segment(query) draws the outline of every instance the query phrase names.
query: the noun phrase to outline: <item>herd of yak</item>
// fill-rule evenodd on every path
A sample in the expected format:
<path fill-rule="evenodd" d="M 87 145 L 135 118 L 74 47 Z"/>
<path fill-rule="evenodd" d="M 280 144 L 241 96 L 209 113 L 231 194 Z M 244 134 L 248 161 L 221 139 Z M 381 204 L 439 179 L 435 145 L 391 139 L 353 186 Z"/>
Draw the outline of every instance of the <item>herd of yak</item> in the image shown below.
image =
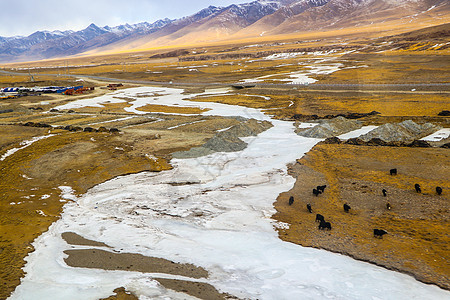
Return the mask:
<path fill-rule="evenodd" d="M 318 230 L 331 230 L 331 223 L 326 221 L 323 215 L 317 213 L 315 221 L 319 223 Z M 312 192 L 316 196 L 325 192 L 326 185 L 321 186 L 317 186 Z M 381 238 L 385 234 L 387 234 L 386 230 L 380 229 L 374 229 L 374 237 Z M 346 202 L 343 206 L 344 212 L 348 213 L 351 208 Z M 421 187 L 417 182 L 414 186 L 417 193 L 421 193 Z M 437 186 L 436 189 L 436 194 L 441 195 L 443 191 L 441 187 Z M 306 207 L 309 213 L 312 213 L 312 207 L 310 203 L 307 203 Z M 390 175 L 397 175 L 397 169 L 390 169 Z M 289 201 L 289 205 L 292 205 L 294 202 L 294 197 L 290 195 Z M 386 189 L 382 189 L 382 193 L 385 198 L 387 194 Z M 390 203 L 386 203 L 386 209 L 391 210 L 391 207 Z"/>

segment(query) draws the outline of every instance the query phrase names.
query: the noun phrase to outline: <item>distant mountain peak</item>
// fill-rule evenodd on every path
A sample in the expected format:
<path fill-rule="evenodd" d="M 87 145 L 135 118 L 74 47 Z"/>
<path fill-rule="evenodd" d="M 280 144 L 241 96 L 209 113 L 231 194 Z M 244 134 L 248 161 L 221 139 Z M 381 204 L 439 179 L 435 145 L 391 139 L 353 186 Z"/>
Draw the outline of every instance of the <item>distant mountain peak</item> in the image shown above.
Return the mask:
<path fill-rule="evenodd" d="M 108 51 L 116 47 L 137 48 L 141 47 L 148 48 L 154 45 L 180 45 L 178 44 L 222 40 L 227 37 L 242 38 L 295 33 L 303 31 L 312 31 L 354 27 L 398 19 L 407 22 L 416 22 L 420 17 L 428 15 L 428 22 L 436 20 L 433 16 L 438 16 L 441 23 L 449 22 L 450 1 L 446 0 L 256 0 L 246 3 L 234 4 L 224 7 L 211 5 L 191 15 L 175 20 L 164 18 L 151 23 L 146 22 L 100 27 L 93 23 L 80 31 L 38 31 L 26 37 L 0 37 L 0 61 L 33 60 L 78 54 L 91 50 L 101 51 L 102 47 L 108 47 Z"/>

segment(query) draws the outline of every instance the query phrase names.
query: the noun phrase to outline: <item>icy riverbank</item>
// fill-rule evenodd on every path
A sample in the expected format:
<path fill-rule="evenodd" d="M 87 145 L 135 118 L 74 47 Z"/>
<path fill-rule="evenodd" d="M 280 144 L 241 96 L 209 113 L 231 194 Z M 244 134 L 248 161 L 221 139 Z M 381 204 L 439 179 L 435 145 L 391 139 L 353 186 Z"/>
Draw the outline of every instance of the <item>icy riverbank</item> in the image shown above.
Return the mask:
<path fill-rule="evenodd" d="M 65 249 L 85 249 L 89 247 L 67 245 L 61 237 L 61 233 L 71 231 L 93 240 L 103 242 L 112 247 L 103 249 L 110 251 L 139 253 L 147 256 L 160 257 L 177 262 L 192 263 L 207 269 L 211 276 L 204 280 L 219 289 L 241 298 L 264 299 L 448 299 L 449 293 L 434 286 L 423 284 L 406 275 L 390 271 L 340 255 L 283 242 L 278 237 L 273 225 L 282 226 L 270 218 L 274 212 L 273 203 L 280 193 L 290 189 L 295 180 L 287 174 L 287 166 L 312 148 L 320 140 L 298 136 L 291 122 L 270 120 L 274 126 L 255 137 L 242 138 L 249 144 L 247 148 L 239 152 L 217 153 L 198 158 L 172 160 L 175 169 L 158 173 L 143 173 L 119 177 L 97 186 L 76 201 L 66 205 L 61 219 L 52 225 L 48 232 L 39 237 L 34 244 L 36 251 L 29 255 L 25 269 L 27 274 L 10 299 L 96 299 L 110 295 L 115 288 L 123 286 L 143 299 L 186 299 L 185 295 L 173 293 L 160 287 L 152 278 L 175 278 L 195 281 L 189 278 L 164 274 L 98 270 L 67 267 L 63 259 Z M 215 103 L 195 103 L 183 100 L 182 89 L 138 88 L 123 91 L 129 97 L 146 91 L 149 95 L 146 101 L 164 105 L 194 105 L 211 110 L 203 114 L 215 115 L 240 116 L 262 120 L 270 119 L 258 110 Z"/>

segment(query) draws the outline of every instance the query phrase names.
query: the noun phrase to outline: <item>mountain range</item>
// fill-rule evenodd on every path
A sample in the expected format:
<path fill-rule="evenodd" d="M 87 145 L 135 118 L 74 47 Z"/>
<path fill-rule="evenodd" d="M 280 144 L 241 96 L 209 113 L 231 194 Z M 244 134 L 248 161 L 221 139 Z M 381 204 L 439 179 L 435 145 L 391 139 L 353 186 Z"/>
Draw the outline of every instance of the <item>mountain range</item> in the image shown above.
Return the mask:
<path fill-rule="evenodd" d="M 143 22 L 131 25 L 127 24 L 114 27 L 99 27 L 93 23 L 81 31 L 38 31 L 26 37 L 0 37 L 0 62 L 27 61 L 69 56 L 88 53 L 90 54 L 128 50 L 147 49 L 154 47 L 182 45 L 191 45 L 202 43 L 293 34 L 370 26 L 377 26 L 381 29 L 391 26 L 417 26 L 412 29 L 434 25 L 448 23 L 450 18 L 450 1 L 446 0 L 258 0 L 252 2 L 224 7 L 209 6 L 193 15 L 174 20 L 162 19 L 152 23 Z"/>

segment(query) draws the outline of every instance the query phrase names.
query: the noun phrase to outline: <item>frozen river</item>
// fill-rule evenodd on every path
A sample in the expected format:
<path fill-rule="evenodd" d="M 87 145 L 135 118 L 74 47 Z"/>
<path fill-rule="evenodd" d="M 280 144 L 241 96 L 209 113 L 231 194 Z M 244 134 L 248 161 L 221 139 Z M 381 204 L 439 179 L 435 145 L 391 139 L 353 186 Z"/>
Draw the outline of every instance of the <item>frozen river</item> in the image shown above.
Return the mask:
<path fill-rule="evenodd" d="M 272 120 L 258 110 L 221 104 L 184 101 L 181 89 L 149 88 L 131 89 L 119 92 L 128 98 L 139 93 L 138 104 L 153 103 L 168 105 L 197 106 L 210 109 L 208 115 L 236 115 L 271 121 L 274 126 L 256 137 L 243 138 L 249 145 L 244 151 L 229 153 L 218 153 L 195 159 L 172 159 L 173 170 L 156 173 L 147 172 L 119 177 L 94 187 L 80 198 L 74 198 L 69 188 L 63 188 L 62 197 L 76 199 L 65 205 L 61 219 L 34 242 L 36 250 L 27 257 L 26 276 L 10 299 L 96 299 L 109 296 L 115 288 L 123 286 L 143 299 L 195 299 L 161 288 L 152 278 L 169 278 L 207 282 L 222 292 L 226 292 L 241 298 L 258 299 L 450 299 L 450 293 L 435 286 L 423 284 L 408 276 L 326 251 L 303 247 L 280 240 L 274 226 L 286 226 L 273 221 L 271 217 L 275 212 L 273 204 L 279 194 L 293 187 L 294 179 L 287 174 L 287 164 L 301 157 L 320 140 L 296 136 L 292 122 Z M 182 263 L 192 263 L 206 269 L 210 275 L 207 279 L 195 279 L 174 275 L 76 268 L 69 267 L 64 262 L 64 249 L 86 249 L 91 247 L 67 245 L 61 237 L 61 232 L 74 232 L 89 239 L 103 242 L 113 248 L 96 247 L 108 251 L 139 253 L 148 256 L 159 257 Z M 107 101 L 111 94 L 89 100 L 86 105 Z"/>

